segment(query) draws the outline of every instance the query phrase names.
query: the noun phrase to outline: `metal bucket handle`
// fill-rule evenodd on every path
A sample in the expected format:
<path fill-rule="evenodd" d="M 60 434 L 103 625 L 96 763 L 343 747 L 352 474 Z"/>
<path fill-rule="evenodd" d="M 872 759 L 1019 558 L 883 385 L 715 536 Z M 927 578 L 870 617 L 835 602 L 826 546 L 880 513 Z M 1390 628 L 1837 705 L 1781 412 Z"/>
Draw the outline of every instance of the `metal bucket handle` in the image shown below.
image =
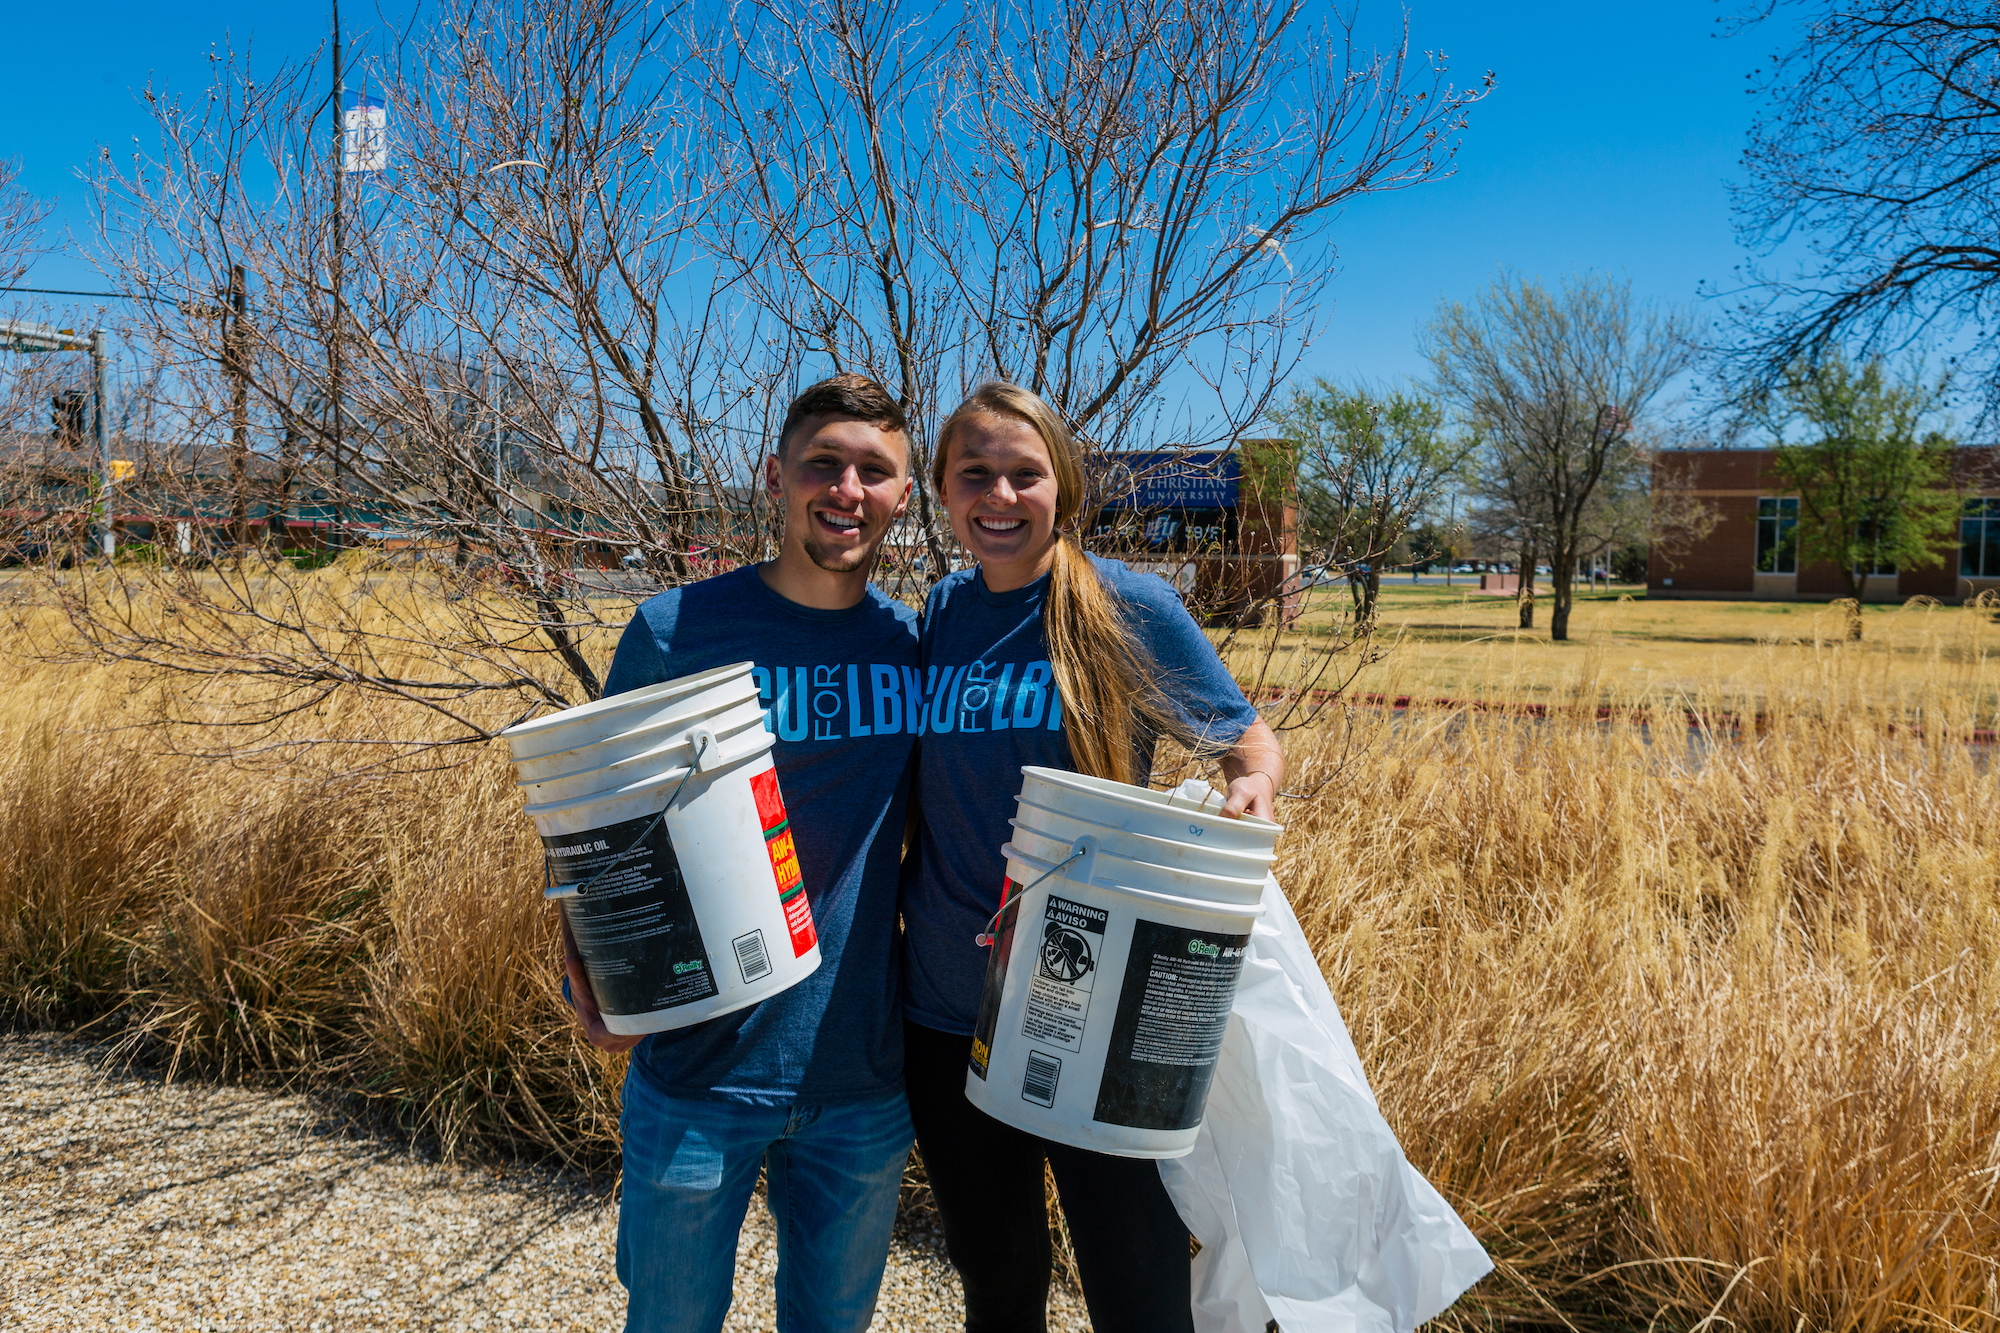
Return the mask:
<path fill-rule="evenodd" d="M 1086 836 L 1077 840 L 1068 856 L 1018 892 L 1005 898 L 1000 906 L 989 919 L 984 929 L 975 936 L 976 947 L 985 948 L 992 946 L 998 940 L 995 932 L 1000 919 L 1010 906 L 1016 907 L 1029 892 L 1073 862 L 1087 858 L 1083 875 L 1070 878 L 1080 878 L 1081 882 L 1089 883 L 1089 871 L 1095 860 L 1096 846 L 1094 841 Z"/>
<path fill-rule="evenodd" d="M 633 852 L 650 839 L 695 772 L 709 771 L 725 762 L 721 754 L 721 748 L 712 731 L 706 728 L 691 728 L 687 736 L 693 751 L 693 761 L 662 807 L 636 839 L 587 881 L 576 885 L 554 885 L 551 862 L 545 851 L 544 864 L 545 874 L 544 897 L 551 900 L 581 896 Z"/>

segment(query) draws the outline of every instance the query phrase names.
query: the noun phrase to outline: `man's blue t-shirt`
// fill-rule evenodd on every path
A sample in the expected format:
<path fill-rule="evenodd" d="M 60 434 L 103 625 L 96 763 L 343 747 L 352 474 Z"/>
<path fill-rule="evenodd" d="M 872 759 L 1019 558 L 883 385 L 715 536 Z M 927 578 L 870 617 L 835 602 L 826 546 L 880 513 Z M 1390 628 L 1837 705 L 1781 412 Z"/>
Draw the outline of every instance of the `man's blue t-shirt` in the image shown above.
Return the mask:
<path fill-rule="evenodd" d="M 896 928 L 898 877 L 918 716 L 916 614 L 871 586 L 859 605 L 838 611 L 799 606 L 770 589 L 753 565 L 664 592 L 644 602 L 621 638 L 604 688 L 614 694 L 740 661 L 753 661 L 768 728 L 777 734 L 773 755 L 823 959 L 804 981 L 751 1007 L 688 1027 L 647 1036 L 632 1054 L 636 1067 L 668 1096 L 765 1104 L 834 1104 L 872 1099 L 901 1088 L 903 1063 Z"/>
<path fill-rule="evenodd" d="M 917 780 L 921 825 L 917 854 L 904 867 L 903 900 L 907 1017 L 928 1028 L 963 1035 L 974 1032 L 987 953 L 974 942 L 999 906 L 1006 871 L 1000 848 L 1008 842 L 1024 765 L 1073 769 L 1043 630 L 1042 608 L 1049 577 L 1004 593 L 990 592 L 975 568 L 951 574 L 932 588 L 921 631 L 926 705 Z M 1258 717 L 1171 585 L 1152 574 L 1092 556 L 1091 561 L 1157 669 L 1162 692 L 1205 745 L 1226 750 Z M 1142 745 L 1140 771 L 1149 771 L 1153 745 Z"/>

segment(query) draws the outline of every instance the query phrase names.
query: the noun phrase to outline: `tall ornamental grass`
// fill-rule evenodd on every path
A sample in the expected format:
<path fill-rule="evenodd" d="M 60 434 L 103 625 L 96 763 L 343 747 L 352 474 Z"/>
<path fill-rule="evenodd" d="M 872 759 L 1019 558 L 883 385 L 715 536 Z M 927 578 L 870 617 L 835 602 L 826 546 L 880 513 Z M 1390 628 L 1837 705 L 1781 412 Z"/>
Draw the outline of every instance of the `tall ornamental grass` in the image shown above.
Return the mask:
<path fill-rule="evenodd" d="M 1292 771 L 1279 870 L 1408 1155 L 1466 1216 L 1499 1265 L 1447 1322 L 1759 1330 L 1992 1329 L 2000 1319 L 2000 780 L 1990 750 L 1963 741 L 1982 720 L 1951 681 L 1906 677 L 1890 700 L 1860 655 L 1828 643 L 1769 661 L 1753 699 L 1664 694 L 1601 718 L 1586 687 L 1541 717 L 1435 708 L 1330 711 L 1286 740 Z M 227 704 L 226 688 L 124 667 L 49 667 L 19 655 L 0 657 L 0 1003 L 12 1022 L 97 1032 L 176 1073 L 280 1079 L 363 1101 L 450 1149 L 520 1152 L 597 1165 L 614 1158 L 619 1065 L 580 1042 L 558 997 L 557 952 L 538 853 L 499 746 L 459 747 L 397 771 L 362 749 L 329 743 L 242 763 L 186 756 L 191 739 L 154 719 Z M 424 709 L 337 695 L 262 739 L 423 734 L 446 725 Z M 46 644 L 53 628 L 16 609 L 16 638 Z M 1484 698 L 1506 703 L 1509 681 L 1493 679 Z"/>

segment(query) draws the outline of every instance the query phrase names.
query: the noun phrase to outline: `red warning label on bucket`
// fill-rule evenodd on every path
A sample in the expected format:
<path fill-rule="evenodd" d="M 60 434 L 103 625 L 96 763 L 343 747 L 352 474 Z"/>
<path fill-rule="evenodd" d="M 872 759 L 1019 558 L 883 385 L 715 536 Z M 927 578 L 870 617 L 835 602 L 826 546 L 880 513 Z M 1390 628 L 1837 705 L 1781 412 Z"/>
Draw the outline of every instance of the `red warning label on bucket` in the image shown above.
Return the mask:
<path fill-rule="evenodd" d="M 750 782 L 795 956 L 802 956 L 816 945 L 816 934 L 794 842 L 774 767 L 751 776 Z"/>

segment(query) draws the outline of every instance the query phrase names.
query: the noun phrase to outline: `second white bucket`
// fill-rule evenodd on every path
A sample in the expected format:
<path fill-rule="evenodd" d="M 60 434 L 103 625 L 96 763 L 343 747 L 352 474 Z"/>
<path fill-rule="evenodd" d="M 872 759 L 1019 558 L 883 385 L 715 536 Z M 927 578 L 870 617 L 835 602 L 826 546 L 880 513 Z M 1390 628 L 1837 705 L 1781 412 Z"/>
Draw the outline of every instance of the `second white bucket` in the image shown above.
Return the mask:
<path fill-rule="evenodd" d="M 1045 1139 L 1115 1155 L 1148 1158 L 1181 1157 L 1194 1145 L 1280 826 L 1260 818 L 1224 819 L 1216 792 L 1196 781 L 1170 794 L 1047 768 L 1025 767 L 996 925 L 966 1083 L 967 1099 L 995 1118 Z"/>
<path fill-rule="evenodd" d="M 821 957 L 792 834 L 770 752 L 775 738 L 760 725 L 744 725 L 739 716 L 748 662 L 633 692 L 670 700 L 676 726 L 661 726 L 663 708 L 626 706 L 621 695 L 503 732 L 514 749 L 528 807 L 546 849 L 551 883 L 545 894 L 561 904 L 607 1027 L 616 1034 L 635 1035 L 684 1027 L 743 1008 L 791 987 L 817 969 Z M 540 764 L 557 735 L 569 776 L 548 777 Z"/>

